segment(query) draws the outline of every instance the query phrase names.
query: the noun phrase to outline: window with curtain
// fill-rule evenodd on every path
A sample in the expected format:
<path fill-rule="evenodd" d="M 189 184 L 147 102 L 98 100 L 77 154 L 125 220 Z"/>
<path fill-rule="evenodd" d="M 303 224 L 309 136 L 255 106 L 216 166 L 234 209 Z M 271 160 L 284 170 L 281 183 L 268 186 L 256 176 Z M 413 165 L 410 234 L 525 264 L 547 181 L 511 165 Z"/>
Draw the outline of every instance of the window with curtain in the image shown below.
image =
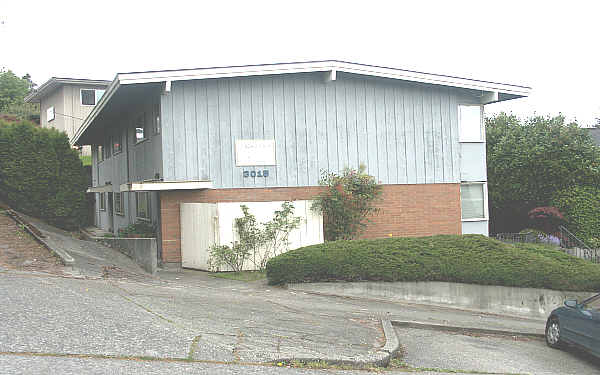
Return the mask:
<path fill-rule="evenodd" d="M 475 219 L 480 219 L 485 220 L 486 218 L 485 212 L 484 183 L 463 183 L 460 188 L 462 220 Z"/>

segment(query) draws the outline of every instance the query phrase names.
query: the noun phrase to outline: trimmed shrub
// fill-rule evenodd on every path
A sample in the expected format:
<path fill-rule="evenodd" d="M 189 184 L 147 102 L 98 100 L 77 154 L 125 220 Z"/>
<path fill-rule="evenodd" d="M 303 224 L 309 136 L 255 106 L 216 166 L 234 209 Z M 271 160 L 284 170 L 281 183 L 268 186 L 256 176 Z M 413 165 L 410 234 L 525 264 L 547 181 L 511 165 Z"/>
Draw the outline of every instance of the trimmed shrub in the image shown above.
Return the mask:
<path fill-rule="evenodd" d="M 559 290 L 596 291 L 600 289 L 600 266 L 566 254 L 554 248 L 541 245 L 525 244 L 511 245 L 480 235 L 439 235 L 419 238 L 390 238 L 370 240 L 337 241 L 296 249 L 271 259 L 267 265 L 267 276 L 270 284 L 280 284 L 296 282 L 341 281 L 440 281 L 492 285 L 543 288 Z"/>
<path fill-rule="evenodd" d="M 593 187 L 576 186 L 558 192 L 554 197 L 553 204 L 563 212 L 566 220 L 566 227 L 576 236 L 588 245 L 596 248 L 600 248 L 600 189 Z"/>
<path fill-rule="evenodd" d="M 87 185 L 86 176 L 77 152 L 71 148 L 66 135 L 54 129 L 40 128 L 29 122 L 10 123 L 0 122 L 0 198 L 15 209 L 29 215 L 41 218 L 52 224 L 65 229 L 76 229 L 86 222 L 87 201 L 85 195 Z"/>

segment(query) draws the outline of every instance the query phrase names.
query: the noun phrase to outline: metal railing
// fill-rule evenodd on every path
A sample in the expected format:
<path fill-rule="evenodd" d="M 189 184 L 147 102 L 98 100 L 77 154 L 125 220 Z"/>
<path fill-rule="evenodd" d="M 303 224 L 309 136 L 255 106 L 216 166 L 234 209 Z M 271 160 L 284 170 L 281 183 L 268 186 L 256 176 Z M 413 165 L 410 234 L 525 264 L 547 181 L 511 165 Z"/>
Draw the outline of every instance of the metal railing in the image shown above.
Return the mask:
<path fill-rule="evenodd" d="M 559 231 L 553 235 L 546 235 L 532 232 L 528 233 L 499 233 L 495 235 L 496 239 L 506 243 L 533 243 L 551 245 L 557 246 L 562 251 L 570 255 L 596 263 L 600 263 L 600 249 L 592 249 L 576 236 L 563 226 L 559 226 Z"/>

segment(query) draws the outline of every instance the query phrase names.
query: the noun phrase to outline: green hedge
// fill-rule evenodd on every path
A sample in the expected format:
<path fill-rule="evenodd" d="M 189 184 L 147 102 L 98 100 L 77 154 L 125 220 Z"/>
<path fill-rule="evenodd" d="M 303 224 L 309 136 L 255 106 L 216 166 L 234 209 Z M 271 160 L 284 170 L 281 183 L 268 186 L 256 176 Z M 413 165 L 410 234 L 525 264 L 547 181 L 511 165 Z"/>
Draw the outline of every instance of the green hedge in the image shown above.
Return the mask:
<path fill-rule="evenodd" d="M 15 209 L 27 214 L 41 218 L 54 225 L 67 229 L 75 229 L 85 223 L 87 204 L 85 193 L 87 182 L 85 173 L 77 152 L 71 148 L 66 135 L 54 129 L 40 128 L 29 122 L 9 123 L 0 121 L 0 198 Z"/>
<path fill-rule="evenodd" d="M 296 249 L 270 259 L 266 268 L 269 284 L 342 280 L 347 281 L 441 281 L 493 285 L 544 288 L 559 290 L 600 291 L 600 266 L 568 255 L 547 246 L 523 244 L 514 246 L 480 235 L 467 235 L 461 236 L 441 235 L 421 238 L 390 238 L 371 240 L 337 241 Z"/>
<path fill-rule="evenodd" d="M 566 219 L 566 227 L 578 237 L 591 247 L 600 247 L 600 189 L 594 187 L 574 186 L 574 187 L 560 191 L 554 197 L 552 204 L 559 209 Z"/>

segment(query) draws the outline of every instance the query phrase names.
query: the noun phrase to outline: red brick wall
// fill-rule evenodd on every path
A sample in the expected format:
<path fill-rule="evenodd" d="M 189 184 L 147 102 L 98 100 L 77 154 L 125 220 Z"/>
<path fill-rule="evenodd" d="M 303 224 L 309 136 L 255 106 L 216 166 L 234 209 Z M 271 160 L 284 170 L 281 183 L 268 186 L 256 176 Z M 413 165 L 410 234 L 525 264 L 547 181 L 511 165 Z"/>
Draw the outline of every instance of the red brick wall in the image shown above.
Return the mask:
<path fill-rule="evenodd" d="M 392 236 L 423 236 L 437 234 L 461 234 L 460 184 L 420 184 L 418 185 L 384 185 L 382 199 L 379 205 L 381 212 L 371 219 L 373 223 L 369 225 L 362 238 L 372 238 Z M 162 262 L 181 262 L 179 203 L 206 203 L 225 202 L 307 200 L 315 196 L 323 188 L 317 187 L 300 187 L 296 188 L 254 188 L 165 191 L 160 193 L 162 242 Z"/>

